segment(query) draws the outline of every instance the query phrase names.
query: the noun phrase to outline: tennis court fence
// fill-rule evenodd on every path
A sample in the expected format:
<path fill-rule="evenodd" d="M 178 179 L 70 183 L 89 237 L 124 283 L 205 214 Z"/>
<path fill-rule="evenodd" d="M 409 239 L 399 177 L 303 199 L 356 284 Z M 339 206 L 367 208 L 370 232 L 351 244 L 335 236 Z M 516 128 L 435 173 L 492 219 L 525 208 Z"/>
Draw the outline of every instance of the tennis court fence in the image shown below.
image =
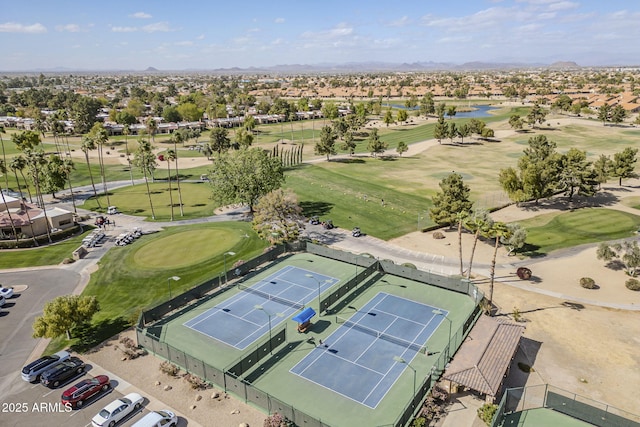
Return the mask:
<path fill-rule="evenodd" d="M 510 414 L 541 408 L 545 408 L 556 411 L 571 417 L 599 427 L 640 427 L 640 416 L 618 409 L 607 404 L 590 399 L 548 384 L 543 384 L 534 386 L 507 389 L 503 395 L 491 424 L 492 427 L 500 427 L 504 425 L 507 418 Z"/>

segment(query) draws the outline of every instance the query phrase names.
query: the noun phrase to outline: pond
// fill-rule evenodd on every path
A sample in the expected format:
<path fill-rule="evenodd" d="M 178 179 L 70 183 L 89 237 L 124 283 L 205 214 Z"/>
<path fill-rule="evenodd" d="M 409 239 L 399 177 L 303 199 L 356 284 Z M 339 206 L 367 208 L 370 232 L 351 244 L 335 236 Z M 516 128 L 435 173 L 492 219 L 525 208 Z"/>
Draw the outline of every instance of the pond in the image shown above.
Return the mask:
<path fill-rule="evenodd" d="M 487 117 L 491 116 L 488 111 L 500 109 L 493 105 L 474 105 L 470 107 L 475 109 L 472 111 L 466 111 L 464 112 L 458 111 L 454 117 L 455 118 L 476 118 Z M 408 110 L 418 110 L 420 107 L 408 108 L 403 105 L 397 104 L 390 104 L 392 108 Z M 382 107 L 389 107 L 389 104 L 384 104 L 383 103 Z M 448 117 L 445 113 L 445 118 L 449 118 Z"/>

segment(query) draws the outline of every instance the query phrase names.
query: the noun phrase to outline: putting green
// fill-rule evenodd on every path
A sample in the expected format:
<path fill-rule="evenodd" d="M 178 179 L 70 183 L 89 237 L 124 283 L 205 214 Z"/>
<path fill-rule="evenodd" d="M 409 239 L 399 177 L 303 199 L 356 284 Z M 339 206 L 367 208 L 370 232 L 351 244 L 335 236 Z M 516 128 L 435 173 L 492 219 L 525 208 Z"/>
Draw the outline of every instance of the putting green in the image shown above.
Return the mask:
<path fill-rule="evenodd" d="M 166 269 L 181 268 L 191 265 L 198 264 L 229 251 L 232 247 L 238 243 L 242 237 L 236 230 L 213 228 L 186 231 L 154 240 L 139 248 L 134 255 L 133 260 L 140 268 L 151 269 Z"/>

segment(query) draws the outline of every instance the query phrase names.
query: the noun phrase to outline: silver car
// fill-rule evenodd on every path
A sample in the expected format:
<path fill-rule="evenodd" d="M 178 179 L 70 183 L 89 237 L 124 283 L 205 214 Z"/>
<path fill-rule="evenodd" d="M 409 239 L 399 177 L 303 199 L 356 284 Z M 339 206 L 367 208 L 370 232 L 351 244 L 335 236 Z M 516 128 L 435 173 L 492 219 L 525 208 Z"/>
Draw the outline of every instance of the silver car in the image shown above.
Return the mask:
<path fill-rule="evenodd" d="M 31 382 L 38 382 L 42 373 L 56 364 L 69 359 L 70 353 L 66 351 L 61 351 L 49 356 L 44 356 L 34 361 L 23 367 L 21 376 L 24 381 Z"/>

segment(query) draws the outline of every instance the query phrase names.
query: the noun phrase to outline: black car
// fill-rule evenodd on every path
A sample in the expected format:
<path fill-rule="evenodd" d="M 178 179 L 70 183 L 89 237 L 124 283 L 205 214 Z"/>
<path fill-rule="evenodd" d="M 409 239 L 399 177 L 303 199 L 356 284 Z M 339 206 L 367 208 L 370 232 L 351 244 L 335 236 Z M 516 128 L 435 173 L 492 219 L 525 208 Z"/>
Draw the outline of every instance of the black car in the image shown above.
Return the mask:
<path fill-rule="evenodd" d="M 65 361 L 57 364 L 43 373 L 41 375 L 41 383 L 50 388 L 55 388 L 69 379 L 77 376 L 83 373 L 85 368 L 85 363 L 77 357 L 72 357 Z"/>

